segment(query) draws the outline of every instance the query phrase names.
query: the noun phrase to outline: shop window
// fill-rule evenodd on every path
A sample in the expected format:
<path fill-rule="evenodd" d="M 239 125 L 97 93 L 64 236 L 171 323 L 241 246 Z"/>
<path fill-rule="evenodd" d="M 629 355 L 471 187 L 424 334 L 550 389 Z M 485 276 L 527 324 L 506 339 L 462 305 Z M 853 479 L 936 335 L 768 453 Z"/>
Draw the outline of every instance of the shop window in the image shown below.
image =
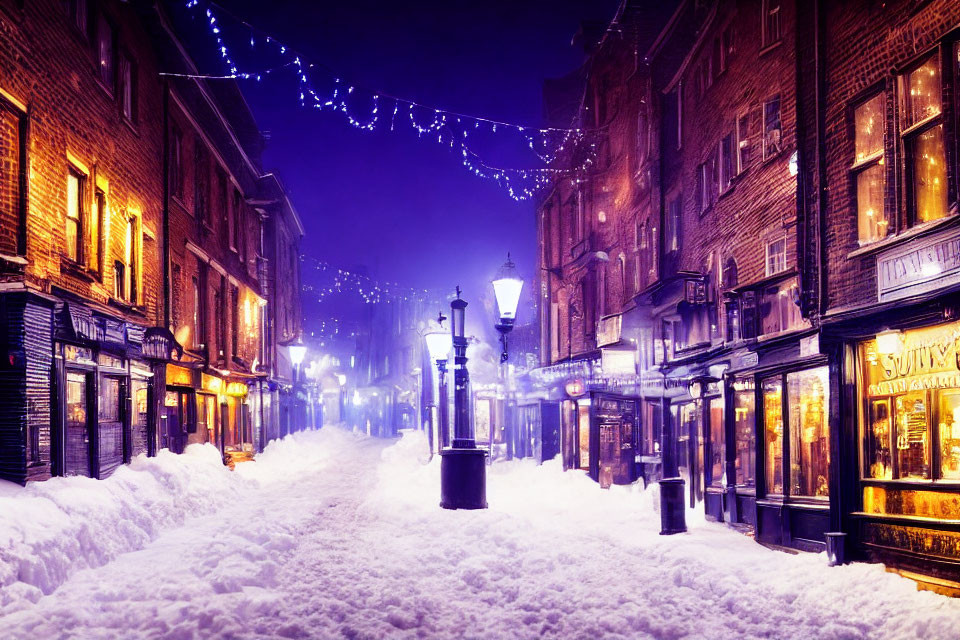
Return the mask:
<path fill-rule="evenodd" d="M 938 435 L 940 446 L 940 477 L 947 480 L 960 480 L 960 391 L 942 391 L 938 394 Z"/>
<path fill-rule="evenodd" d="M 782 136 L 781 113 L 781 105 L 780 96 L 778 95 L 764 102 L 763 108 L 764 125 L 763 146 L 763 159 L 767 160 L 780 153 L 783 147 Z"/>
<path fill-rule="evenodd" d="M 709 425 L 711 485 L 719 487 L 724 485 L 726 452 L 725 445 L 724 410 L 724 400 L 720 396 L 709 399 Z"/>
<path fill-rule="evenodd" d="M 945 217 L 947 213 L 947 178 L 946 155 L 942 114 L 941 76 L 938 54 L 935 53 L 912 70 L 901 76 L 900 83 L 903 110 L 902 134 L 908 179 L 907 187 L 910 205 L 910 221 L 915 224 L 927 222 Z"/>
<path fill-rule="evenodd" d="M 763 402 L 764 418 L 765 481 L 767 494 L 783 495 L 783 419 L 782 413 L 783 401 L 782 392 L 783 388 L 782 381 L 780 376 L 764 380 L 761 386 Z"/>
<path fill-rule="evenodd" d="M 829 382 L 829 375 L 827 367 L 788 373 L 786 377 L 789 412 L 791 496 L 826 497 L 828 493 L 829 461 L 829 430 L 827 397 Z"/>
<path fill-rule="evenodd" d="M 660 403 L 650 402 L 644 402 L 644 406 L 645 414 L 642 426 L 641 443 L 641 449 L 640 453 L 644 455 L 659 455 L 662 427 L 662 409 Z"/>
<path fill-rule="evenodd" d="M 890 232 L 892 227 L 886 214 L 885 203 L 884 122 L 885 100 L 883 94 L 878 94 L 860 105 L 854 110 L 855 144 L 855 160 L 853 170 L 856 191 L 858 223 L 858 239 L 861 245 L 885 238 Z"/>
<path fill-rule="evenodd" d="M 780 0 L 763 0 L 762 5 L 762 45 L 764 49 L 780 41 L 781 37 L 781 4 Z"/>
<path fill-rule="evenodd" d="M 755 387 L 752 379 L 744 378 L 735 381 L 733 386 L 734 392 L 734 416 L 736 485 L 746 487 L 754 487 L 756 474 Z"/>
<path fill-rule="evenodd" d="M 66 237 L 66 256 L 74 262 L 81 263 L 83 258 L 83 206 L 86 176 L 71 167 L 68 171 L 67 184 Z"/>
<path fill-rule="evenodd" d="M 96 37 L 98 75 L 100 82 L 112 93 L 114 89 L 115 62 L 114 57 L 115 35 L 114 28 L 103 14 L 98 15 Z"/>

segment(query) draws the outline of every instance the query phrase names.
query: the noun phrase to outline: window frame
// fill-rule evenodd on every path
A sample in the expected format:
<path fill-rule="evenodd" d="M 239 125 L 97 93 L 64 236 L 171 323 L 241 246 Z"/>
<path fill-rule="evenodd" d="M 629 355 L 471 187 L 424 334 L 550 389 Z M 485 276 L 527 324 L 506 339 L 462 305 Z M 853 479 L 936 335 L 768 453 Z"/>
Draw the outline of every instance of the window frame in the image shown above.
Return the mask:
<path fill-rule="evenodd" d="M 944 48 L 939 43 L 896 72 L 897 104 L 900 113 L 897 119 L 898 141 L 902 159 L 902 174 L 904 182 L 904 189 L 906 220 L 907 229 L 945 218 L 950 216 L 952 185 L 952 175 L 949 164 L 951 153 L 951 144 L 947 124 L 947 102 L 944 91 L 948 76 L 954 73 L 954 64 L 945 74 L 944 65 Z M 946 209 L 943 217 L 923 222 L 918 221 L 916 207 L 916 191 L 913 162 L 914 153 L 912 147 L 920 136 L 940 126 L 943 137 L 946 186 Z M 907 125 L 906 86 L 909 75 L 931 60 L 937 62 L 939 74 L 939 113 Z"/>
<path fill-rule="evenodd" d="M 765 273 L 766 277 L 772 277 L 783 273 L 789 270 L 787 253 L 787 234 L 785 233 L 772 240 L 769 240 L 764 243 L 765 267 Z M 771 270 L 771 247 L 776 244 L 783 242 L 783 248 L 781 253 L 783 266 L 781 269 L 774 271 Z"/>
<path fill-rule="evenodd" d="M 17 166 L 16 181 L 17 196 L 15 204 L 16 229 L 15 248 L 15 255 L 25 257 L 27 252 L 27 243 L 29 172 L 29 119 L 25 105 L 23 108 L 6 99 L 4 95 L 0 94 L 0 112 L 6 112 L 16 120 L 16 146 L 10 150 L 16 157 Z"/>
<path fill-rule="evenodd" d="M 96 18 L 94 32 L 94 52 L 96 64 L 96 78 L 103 89 L 113 97 L 117 90 L 118 53 L 117 48 L 117 29 L 115 23 L 102 11 L 96 13 Z M 109 34 L 109 61 L 105 62 L 103 55 L 104 34 Z"/>
<path fill-rule="evenodd" d="M 128 124 L 134 125 L 138 124 L 138 66 L 132 54 L 126 49 L 121 49 L 116 57 L 117 61 L 117 96 L 121 115 Z M 129 112 L 128 114 L 127 95 L 129 91 Z"/>
<path fill-rule="evenodd" d="M 895 217 L 889 214 L 887 204 L 887 196 L 889 183 L 886 156 L 888 136 L 887 118 L 888 98 L 887 92 L 883 86 L 871 88 L 867 93 L 860 96 L 850 104 L 849 111 L 851 138 L 853 146 L 853 160 L 849 168 L 850 191 L 853 202 L 856 219 L 858 245 L 863 247 L 883 240 L 898 233 Z M 881 165 L 884 179 L 883 194 L 881 205 L 882 209 L 881 214 L 887 221 L 889 229 L 886 237 L 875 240 L 863 240 L 860 236 L 860 218 L 858 189 L 860 176 L 868 170 Z M 877 98 L 881 99 L 881 111 L 882 141 L 880 150 L 861 159 L 856 156 L 857 133 L 856 120 L 858 110 Z"/>
<path fill-rule="evenodd" d="M 780 43 L 783 37 L 782 10 L 782 0 L 762 0 L 761 15 L 761 52 L 766 50 Z M 770 33 L 770 20 L 775 15 L 776 33 L 774 34 Z"/>
<path fill-rule="evenodd" d="M 777 93 L 769 97 L 762 102 L 761 119 L 762 162 L 766 162 L 778 156 L 783 152 L 785 147 L 783 137 L 783 122 L 782 101 L 781 94 Z M 772 145 L 768 145 L 768 125 L 767 121 L 768 117 L 767 111 L 768 105 L 774 102 L 777 102 L 777 118 L 779 125 L 780 136 L 779 147 L 770 149 Z"/>
<path fill-rule="evenodd" d="M 67 170 L 67 201 L 65 209 L 65 238 L 69 238 L 73 235 L 75 239 L 75 255 L 70 255 L 69 244 L 65 243 L 65 251 L 63 255 L 71 262 L 76 265 L 83 266 L 86 255 L 84 237 L 86 226 L 86 209 L 84 205 L 86 198 L 86 189 L 89 176 L 86 172 L 69 162 Z M 76 217 L 71 215 L 69 198 L 70 182 L 74 178 L 77 182 L 77 204 Z M 75 225 L 73 234 L 69 234 L 68 227 L 72 220 Z"/>

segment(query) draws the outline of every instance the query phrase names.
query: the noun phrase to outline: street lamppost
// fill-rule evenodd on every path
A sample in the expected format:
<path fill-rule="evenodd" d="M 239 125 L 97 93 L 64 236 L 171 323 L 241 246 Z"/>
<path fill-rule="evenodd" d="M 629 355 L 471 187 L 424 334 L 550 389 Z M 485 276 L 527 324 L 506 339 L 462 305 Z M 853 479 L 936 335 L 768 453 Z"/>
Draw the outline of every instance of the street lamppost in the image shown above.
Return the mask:
<path fill-rule="evenodd" d="M 448 509 L 486 509 L 486 484 L 485 451 L 476 447 L 470 416 L 469 374 L 466 366 L 467 339 L 465 335 L 465 309 L 468 303 L 460 298 L 460 288 L 456 287 L 457 298 L 451 302 L 451 334 L 455 356 L 454 383 L 454 435 L 451 447 L 443 449 L 441 453 L 441 507 Z"/>
<path fill-rule="evenodd" d="M 499 312 L 499 320 L 495 327 L 500 335 L 501 348 L 500 363 L 500 376 L 504 391 L 504 421 L 506 430 L 507 452 L 507 459 L 512 458 L 515 436 L 512 421 L 508 416 L 509 394 L 508 344 L 507 335 L 512 331 L 515 321 L 520 294 L 523 286 L 523 281 L 517 273 L 516 268 L 508 253 L 507 260 L 501 268 L 492 283 Z"/>
<path fill-rule="evenodd" d="M 299 397 L 302 380 L 302 364 L 307 352 L 307 347 L 302 344 L 302 338 L 298 338 L 297 343 L 289 346 L 289 355 L 294 368 L 294 386 L 293 390 L 294 400 L 294 414 L 299 423 L 300 418 L 299 413 Z"/>
<path fill-rule="evenodd" d="M 449 443 L 449 412 L 446 379 L 446 370 L 447 362 L 452 346 L 452 333 L 443 329 L 443 323 L 446 318 L 439 312 L 438 317 L 438 329 L 425 334 L 425 339 L 430 358 L 436 365 L 438 373 L 438 395 L 437 404 L 438 412 L 436 450 L 438 454 Z M 434 425 L 431 413 L 431 424 L 429 436 L 431 443 L 431 454 L 433 451 L 433 437 Z M 431 399 L 433 394 L 431 389 Z"/>

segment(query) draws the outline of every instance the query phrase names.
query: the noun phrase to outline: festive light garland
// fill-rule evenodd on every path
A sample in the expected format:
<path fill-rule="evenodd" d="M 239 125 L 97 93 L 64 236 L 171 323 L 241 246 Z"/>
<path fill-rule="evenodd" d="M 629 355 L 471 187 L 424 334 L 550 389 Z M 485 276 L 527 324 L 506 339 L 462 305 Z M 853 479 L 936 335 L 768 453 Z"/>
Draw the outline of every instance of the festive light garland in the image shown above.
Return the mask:
<path fill-rule="evenodd" d="M 300 256 L 302 263 L 310 262 L 315 270 L 328 276 L 332 281 L 325 285 L 305 285 L 301 287 L 304 292 L 317 294 L 316 301 L 321 302 L 330 295 L 342 293 L 358 295 L 366 304 L 390 303 L 401 301 L 407 302 L 426 299 L 429 293 L 428 289 L 417 289 L 403 286 L 393 282 L 380 282 L 368 276 L 341 269 L 329 263 L 307 256 Z"/>
<path fill-rule="evenodd" d="M 249 47 L 256 50 L 258 36 L 285 62 L 258 72 L 240 69 L 231 53 L 214 8 L 230 13 L 218 5 L 209 2 L 205 10 L 206 23 L 229 74 L 218 76 L 202 76 L 198 74 L 165 74 L 214 79 L 252 79 L 258 81 L 269 74 L 283 70 L 290 70 L 297 75 L 300 102 L 302 107 L 341 113 L 352 127 L 371 132 L 381 126 L 381 113 L 390 112 L 389 130 L 393 131 L 405 118 L 399 111 L 404 108 L 409 125 L 420 137 L 435 137 L 437 143 L 459 151 L 462 165 L 478 177 L 494 181 L 516 201 L 533 198 L 540 189 L 552 183 L 559 174 L 579 174 L 591 167 L 596 160 L 596 143 L 587 129 L 577 128 L 532 127 L 430 107 L 414 101 L 377 91 L 363 91 L 370 95 L 369 112 L 361 117 L 357 115 L 360 92 L 331 71 L 324 70 L 331 80 L 326 92 L 318 88 L 312 72 L 320 67 L 304 62 L 300 54 L 246 22 L 230 14 L 231 21 L 249 30 Z M 585 158 L 579 167 L 561 169 L 548 166 L 536 168 L 510 168 L 496 167 L 484 162 L 469 144 L 470 132 L 484 131 L 495 134 L 499 131 L 518 135 L 535 155 L 549 166 L 567 149 L 586 149 Z M 187 0 L 186 8 L 197 8 L 200 0 Z"/>

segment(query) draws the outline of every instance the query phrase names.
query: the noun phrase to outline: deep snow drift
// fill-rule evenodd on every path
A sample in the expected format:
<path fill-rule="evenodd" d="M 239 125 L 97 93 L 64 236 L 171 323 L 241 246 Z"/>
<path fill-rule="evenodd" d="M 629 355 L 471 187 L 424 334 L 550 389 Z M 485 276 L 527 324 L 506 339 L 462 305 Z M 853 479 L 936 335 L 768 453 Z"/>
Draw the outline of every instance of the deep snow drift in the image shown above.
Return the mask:
<path fill-rule="evenodd" d="M 270 445 L 257 461 L 228 472 L 212 447 L 191 446 L 186 455 L 139 459 L 104 482 L 72 477 L 21 487 L 0 486 L 0 620 L 5 638 L 380 637 L 627 637 L 956 638 L 960 627 L 960 601 L 916 590 L 914 584 L 871 564 L 828 568 L 823 555 L 775 553 L 729 529 L 689 514 L 690 534 L 659 537 L 654 492 L 625 487 L 604 491 L 579 473 L 562 473 L 556 464 L 499 463 L 490 468 L 487 511 L 452 512 L 439 509 L 439 459 L 426 463 L 426 443 L 421 433 L 408 434 L 394 445 L 329 428 L 295 435 Z"/>

